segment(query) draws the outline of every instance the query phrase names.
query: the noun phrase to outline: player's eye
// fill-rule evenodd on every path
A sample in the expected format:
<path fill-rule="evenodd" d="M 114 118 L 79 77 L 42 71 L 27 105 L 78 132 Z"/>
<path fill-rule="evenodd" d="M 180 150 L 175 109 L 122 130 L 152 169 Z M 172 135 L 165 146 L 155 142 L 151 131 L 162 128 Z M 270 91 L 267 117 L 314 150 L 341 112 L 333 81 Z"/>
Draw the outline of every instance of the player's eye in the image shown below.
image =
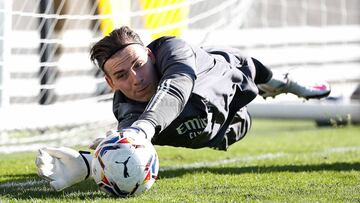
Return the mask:
<path fill-rule="evenodd" d="M 141 63 L 140 62 L 136 62 L 134 65 L 134 68 L 137 69 L 141 67 Z"/>
<path fill-rule="evenodd" d="M 128 73 L 126 72 L 121 72 L 123 73 L 116 74 L 115 78 L 116 76 L 116 79 L 125 79 L 127 77 Z"/>

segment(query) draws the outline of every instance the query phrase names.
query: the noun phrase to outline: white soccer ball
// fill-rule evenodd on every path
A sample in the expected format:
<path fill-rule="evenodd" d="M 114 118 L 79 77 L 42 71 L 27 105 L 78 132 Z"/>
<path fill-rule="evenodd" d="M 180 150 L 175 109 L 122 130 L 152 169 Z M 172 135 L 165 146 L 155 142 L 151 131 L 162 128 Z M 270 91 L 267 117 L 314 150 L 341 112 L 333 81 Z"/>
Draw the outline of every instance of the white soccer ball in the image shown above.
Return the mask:
<path fill-rule="evenodd" d="M 104 139 L 98 146 L 95 151 L 92 163 L 92 173 L 95 181 L 102 191 L 120 197 L 127 197 L 140 194 L 151 188 L 157 178 L 159 167 L 159 162 L 157 154 L 154 147 L 151 142 L 139 136 L 133 136 L 134 132 L 123 130 L 125 131 L 118 132 Z"/>

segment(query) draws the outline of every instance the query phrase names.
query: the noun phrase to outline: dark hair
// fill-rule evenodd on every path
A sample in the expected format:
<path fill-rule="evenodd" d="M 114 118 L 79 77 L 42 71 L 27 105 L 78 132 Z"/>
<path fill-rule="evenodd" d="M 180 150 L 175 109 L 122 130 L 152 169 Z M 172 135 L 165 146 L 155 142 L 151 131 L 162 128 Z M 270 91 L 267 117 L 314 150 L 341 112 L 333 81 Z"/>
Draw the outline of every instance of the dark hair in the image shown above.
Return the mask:
<path fill-rule="evenodd" d="M 143 46 L 145 46 L 144 45 L 140 38 L 138 34 L 128 27 L 127 26 L 123 26 L 118 29 L 113 30 L 108 36 L 106 36 L 99 41 L 91 48 L 90 53 L 90 60 L 98 66 L 101 70 L 105 72 L 104 69 L 104 65 L 107 60 L 113 55 L 120 50 L 131 44 L 139 44 Z"/>

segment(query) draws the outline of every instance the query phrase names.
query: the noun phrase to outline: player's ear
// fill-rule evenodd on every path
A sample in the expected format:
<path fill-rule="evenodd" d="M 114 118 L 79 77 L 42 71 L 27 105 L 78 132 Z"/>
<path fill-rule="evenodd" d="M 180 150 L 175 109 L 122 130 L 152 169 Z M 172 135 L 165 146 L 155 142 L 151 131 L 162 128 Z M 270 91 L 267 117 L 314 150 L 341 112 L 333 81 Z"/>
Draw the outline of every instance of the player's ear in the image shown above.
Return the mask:
<path fill-rule="evenodd" d="M 155 56 L 152 51 L 148 48 L 145 49 L 147 49 L 147 53 L 151 60 L 152 64 L 155 64 Z"/>
<path fill-rule="evenodd" d="M 114 89 L 114 84 L 111 78 L 106 74 L 105 75 L 105 79 L 107 83 L 111 88 L 113 91 Z"/>

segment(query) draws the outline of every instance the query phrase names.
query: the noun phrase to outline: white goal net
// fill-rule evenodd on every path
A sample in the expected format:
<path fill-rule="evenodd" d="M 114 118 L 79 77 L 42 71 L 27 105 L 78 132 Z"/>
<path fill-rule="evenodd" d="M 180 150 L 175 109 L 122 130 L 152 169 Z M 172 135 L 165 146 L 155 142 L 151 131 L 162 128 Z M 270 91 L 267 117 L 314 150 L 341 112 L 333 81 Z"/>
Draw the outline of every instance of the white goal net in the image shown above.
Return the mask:
<path fill-rule="evenodd" d="M 89 61 L 89 49 L 91 45 L 113 29 L 122 25 L 128 25 L 137 31 L 146 43 L 162 35 L 176 35 L 194 44 L 228 46 L 241 48 L 247 53 L 259 59 L 274 70 L 286 70 L 297 69 L 301 75 L 317 75 L 329 81 L 333 86 L 334 93 L 350 94 L 360 81 L 360 2 L 355 0 L 192 0 L 52 0 L 0 0 L 0 152 L 8 152 L 14 150 L 11 146 L 21 144 L 18 150 L 34 149 L 44 144 L 62 145 L 84 144 L 100 133 L 116 126 L 116 121 L 112 114 L 112 94 L 105 83 L 102 73 Z"/>

